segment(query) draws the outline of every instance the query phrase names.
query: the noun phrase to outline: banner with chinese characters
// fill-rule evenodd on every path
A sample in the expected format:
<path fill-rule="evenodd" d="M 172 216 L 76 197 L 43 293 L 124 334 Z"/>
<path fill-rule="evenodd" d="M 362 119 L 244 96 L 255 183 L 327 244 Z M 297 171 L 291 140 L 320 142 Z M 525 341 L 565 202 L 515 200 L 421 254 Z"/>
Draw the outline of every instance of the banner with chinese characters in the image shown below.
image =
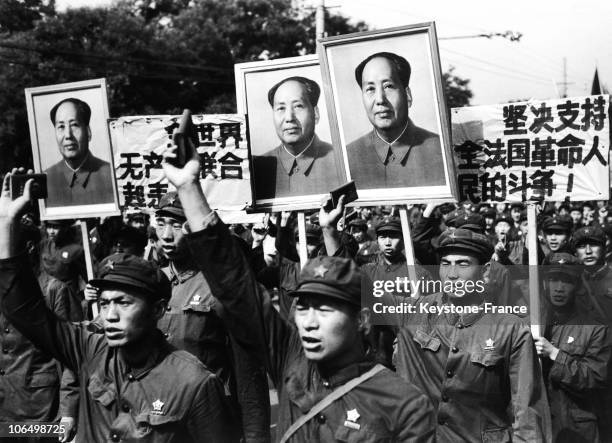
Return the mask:
<path fill-rule="evenodd" d="M 173 188 L 164 176 L 161 164 L 163 151 L 172 141 L 172 132 L 179 126 L 180 116 L 133 116 L 111 120 L 109 124 L 120 203 L 122 207 L 140 208 L 149 211 L 156 210 L 160 197 Z M 192 119 L 199 139 L 198 151 L 202 167 L 201 183 L 210 204 L 214 209 L 233 212 L 242 210 L 252 203 L 245 116 L 235 114 L 219 115 L 193 115 Z"/>
<path fill-rule="evenodd" d="M 457 108 L 452 109 L 452 131 L 453 147 L 458 175 L 458 186 L 460 199 L 476 202 L 506 202 L 536 200 L 562 201 L 569 197 L 572 201 L 605 200 L 609 199 L 609 149 L 610 145 L 609 124 L 609 95 L 568 98 L 553 100 L 521 102 L 497 105 Z"/>

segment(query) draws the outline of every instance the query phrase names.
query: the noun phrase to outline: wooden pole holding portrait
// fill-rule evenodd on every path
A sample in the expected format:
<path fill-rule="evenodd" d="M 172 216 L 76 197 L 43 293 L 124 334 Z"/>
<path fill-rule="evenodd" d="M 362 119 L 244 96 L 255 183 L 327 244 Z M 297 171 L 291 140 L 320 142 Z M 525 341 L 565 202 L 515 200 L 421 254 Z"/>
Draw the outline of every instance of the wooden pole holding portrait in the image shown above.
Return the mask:
<path fill-rule="evenodd" d="M 541 329 L 540 300 L 539 268 L 538 270 L 538 249 L 537 226 L 537 220 L 536 207 L 534 203 L 527 203 L 527 210 L 528 233 L 529 267 L 529 302 L 530 322 L 532 334 L 536 337 L 540 337 Z"/>
<path fill-rule="evenodd" d="M 89 237 L 89 233 L 87 227 L 86 221 L 82 220 L 79 222 L 81 230 L 83 247 L 86 267 L 87 277 L 87 281 L 91 281 L 94 277 L 93 266 Z M 98 303 L 96 302 L 92 304 L 92 320 L 96 318 L 99 314 Z"/>
<path fill-rule="evenodd" d="M 417 281 L 417 277 L 415 265 L 416 261 L 415 257 L 414 248 L 412 241 L 410 227 L 408 219 L 407 209 L 403 207 L 399 209 L 399 212 L 403 238 L 406 256 L 406 263 L 410 280 L 416 283 Z M 413 297 L 418 297 L 418 290 L 413 294 L 410 295 Z"/>
<path fill-rule="evenodd" d="M 297 212 L 298 220 L 298 231 L 299 247 L 300 265 L 302 269 L 305 265 L 308 259 L 307 244 L 306 229 L 305 216 L 304 212 Z"/>

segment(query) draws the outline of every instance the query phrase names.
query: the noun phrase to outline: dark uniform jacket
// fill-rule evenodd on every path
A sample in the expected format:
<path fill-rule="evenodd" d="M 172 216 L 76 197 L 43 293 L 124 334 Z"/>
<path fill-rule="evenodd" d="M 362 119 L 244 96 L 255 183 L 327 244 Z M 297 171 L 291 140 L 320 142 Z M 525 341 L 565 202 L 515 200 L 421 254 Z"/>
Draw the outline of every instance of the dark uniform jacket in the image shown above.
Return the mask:
<path fill-rule="evenodd" d="M 45 204 L 49 207 L 114 203 L 113 178 L 109 163 L 96 157 L 90 153 L 88 158 L 77 172 L 73 172 L 66 164 L 63 159 L 46 170 L 47 178 L 48 197 Z"/>
<path fill-rule="evenodd" d="M 568 316 L 557 318 L 546 338 L 560 350 L 555 360 L 544 359 L 543 363 L 551 412 L 553 436 L 555 442 L 600 442 L 598 429 L 597 414 L 605 406 L 601 401 L 610 365 L 611 347 L 608 327 L 596 324 L 592 320 L 571 311 Z"/>
<path fill-rule="evenodd" d="M 197 270 L 177 272 L 170 266 L 162 269 L 172 283 L 172 294 L 165 313 L 158 323 L 158 327 L 164 334 L 168 342 L 178 348 L 189 352 L 198 358 L 204 365 L 218 376 L 224 385 L 226 395 L 231 397 L 237 425 L 242 427 L 247 442 L 262 442 L 269 441 L 269 393 L 264 370 L 250 354 L 231 339 L 223 323 L 223 307 L 214 297 L 204 276 Z"/>
<path fill-rule="evenodd" d="M 196 358 L 184 351 L 179 351 L 168 344 L 158 331 L 157 345 L 152 348 L 145 366 L 137 370 L 129 368 L 116 348 L 110 348 L 104 335 L 89 331 L 84 324 L 75 324 L 60 320 L 45 306 L 40 290 L 24 256 L 0 260 L 0 302 L 3 313 L 30 339 L 41 349 L 55 357 L 79 375 L 80 396 L 78 434 L 77 439 L 84 442 L 126 441 L 138 439 L 150 442 L 191 442 L 232 441 L 233 431 L 222 387 L 217 377 L 206 369 Z"/>
<path fill-rule="evenodd" d="M 580 294 L 576 299 L 576 304 L 585 315 L 599 323 L 612 327 L 612 267 L 606 264 L 593 271 L 585 269 L 582 276 L 583 289 Z M 608 378 L 607 387 L 603 396 L 603 403 L 600 424 L 600 429 L 602 441 L 612 441 L 612 421 L 604 411 L 608 411 L 612 410 L 612 371 L 609 371 Z"/>
<path fill-rule="evenodd" d="M 398 375 L 414 383 L 426 393 L 434 403 L 438 424 L 436 438 L 440 442 L 477 441 L 494 442 L 523 441 L 527 442 L 550 441 L 550 416 L 544 384 L 530 331 L 516 316 L 503 314 L 492 314 L 481 312 L 474 314 L 421 314 L 417 308 L 417 313 L 397 317 L 399 324 L 396 364 Z M 416 304 L 423 303 L 439 306 L 446 305 L 445 297 L 439 293 L 417 299 Z"/>
<path fill-rule="evenodd" d="M 328 143 L 322 141 L 315 135 L 312 144 L 297 158 L 289 154 L 282 144 L 260 156 L 254 156 L 255 186 L 256 199 L 262 199 L 327 193 L 341 184 L 340 171 L 336 163 L 333 146 Z"/>
<path fill-rule="evenodd" d="M 400 138 L 392 146 L 384 142 L 373 130 L 347 145 L 347 153 L 351 177 L 356 183 L 357 189 L 370 189 L 400 187 L 429 186 L 445 186 L 445 178 L 442 147 L 438 135 L 417 126 L 409 119 L 407 128 Z"/>
<path fill-rule="evenodd" d="M 319 401 L 340 385 L 372 368 L 375 363 L 368 361 L 357 362 L 330 374 L 322 374 L 316 365 L 305 358 L 295 326 L 284 320 L 272 307 L 267 293 L 263 287 L 257 285 L 242 252 L 231 243 L 228 229 L 212 214 L 210 218 L 212 224 L 203 230 L 190 235 L 189 242 L 193 254 L 210 284 L 212 291 L 224 305 L 237 339 L 251 345 L 253 352 L 265 356 L 270 374 L 279 391 L 279 414 L 277 430 L 277 437 L 282 436 L 293 422 L 306 413 Z M 433 429 L 430 403 L 412 384 L 403 382 L 389 370 L 385 369 L 355 388 L 324 410 L 319 416 L 305 424 L 289 441 L 294 442 L 325 442 L 336 441 L 365 442 L 398 441 L 432 441 Z M 358 429 L 346 425 L 348 411 L 355 410 L 359 413 Z"/>

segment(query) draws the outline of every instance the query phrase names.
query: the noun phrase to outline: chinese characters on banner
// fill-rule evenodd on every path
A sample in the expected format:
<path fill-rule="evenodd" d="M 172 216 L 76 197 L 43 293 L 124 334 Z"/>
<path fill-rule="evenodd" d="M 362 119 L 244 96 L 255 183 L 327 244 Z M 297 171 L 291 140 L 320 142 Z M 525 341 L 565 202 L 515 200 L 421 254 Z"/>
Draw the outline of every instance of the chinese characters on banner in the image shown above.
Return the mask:
<path fill-rule="evenodd" d="M 172 133 L 179 126 L 180 116 L 134 116 L 112 120 L 109 125 L 114 154 L 114 158 L 118 189 L 121 205 L 148 210 L 155 210 L 161 197 L 168 191 L 173 190 L 164 176 L 161 164 L 163 151 L 167 146 L 172 144 Z M 202 166 L 201 184 L 213 209 L 233 211 L 241 210 L 252 203 L 245 118 L 241 115 L 192 115 L 193 122 L 199 139 L 198 152 Z"/>
<path fill-rule="evenodd" d="M 535 200 L 562 201 L 569 197 L 573 201 L 594 200 L 607 200 L 609 196 L 609 95 L 503 104 L 499 105 L 457 108 L 452 110 L 453 146 L 458 175 L 459 200 L 470 200 L 474 202 L 506 202 Z"/>

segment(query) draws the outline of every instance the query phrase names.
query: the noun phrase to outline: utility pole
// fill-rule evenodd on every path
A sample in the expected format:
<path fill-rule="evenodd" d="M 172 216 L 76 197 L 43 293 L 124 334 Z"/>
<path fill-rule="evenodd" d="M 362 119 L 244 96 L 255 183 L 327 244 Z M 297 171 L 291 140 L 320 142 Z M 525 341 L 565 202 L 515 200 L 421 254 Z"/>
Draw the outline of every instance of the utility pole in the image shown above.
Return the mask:
<path fill-rule="evenodd" d="M 318 3 L 316 7 L 316 13 L 315 17 L 316 21 L 315 23 L 316 27 L 316 39 L 323 38 L 325 33 L 325 20 L 324 22 L 325 14 L 325 0 L 318 0 Z"/>
<path fill-rule="evenodd" d="M 572 82 L 568 82 L 567 75 L 567 58 L 563 56 L 563 82 L 558 83 L 562 86 L 562 98 L 566 98 L 567 96 L 567 90 L 568 85 L 573 84 Z"/>

